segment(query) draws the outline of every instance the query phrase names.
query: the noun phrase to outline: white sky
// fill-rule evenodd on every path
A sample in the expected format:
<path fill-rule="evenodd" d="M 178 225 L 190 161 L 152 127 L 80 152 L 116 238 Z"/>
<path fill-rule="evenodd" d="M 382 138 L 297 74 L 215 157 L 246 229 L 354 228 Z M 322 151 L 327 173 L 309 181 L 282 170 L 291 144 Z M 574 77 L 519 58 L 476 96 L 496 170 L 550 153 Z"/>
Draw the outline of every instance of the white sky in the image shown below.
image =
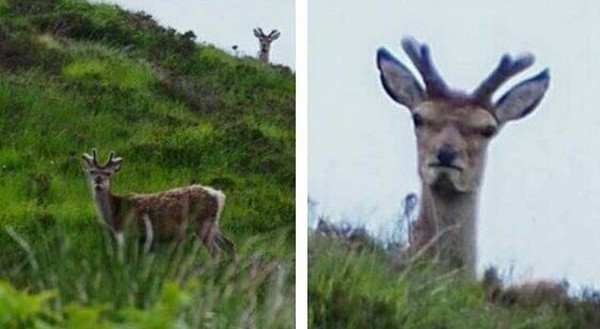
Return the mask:
<path fill-rule="evenodd" d="M 364 218 L 366 226 L 376 231 L 387 230 L 397 215 L 402 198 L 410 191 L 420 192 L 416 169 L 415 141 L 408 111 L 391 100 L 381 88 L 375 63 L 375 54 L 378 47 L 384 46 L 412 68 L 399 47 L 401 37 L 411 35 L 429 44 L 438 67 L 451 86 L 470 91 L 495 67 L 503 53 L 531 52 L 536 55 L 536 64 L 499 91 L 499 95 L 510 86 L 549 67 L 551 74 L 551 86 L 545 98 L 535 112 L 521 121 L 509 123 L 490 146 L 485 180 L 480 202 L 479 241 L 480 270 L 493 263 L 506 271 L 514 265 L 513 279 L 542 278 L 569 279 L 572 283 L 600 286 L 600 217 L 597 210 L 600 200 L 600 25 L 600 1 L 551 2 L 540 0 L 471 1 L 411 1 L 309 0 L 309 194 L 324 212 L 334 218 Z"/>
<path fill-rule="evenodd" d="M 237 45 L 241 54 L 256 57 L 259 49 L 258 40 L 253 34 L 252 30 L 259 26 L 267 33 L 274 29 L 278 29 L 281 33 L 281 37 L 272 43 L 270 57 L 271 62 L 295 68 L 295 19 L 294 0 L 168 0 L 106 0 L 101 2 L 116 3 L 127 9 L 142 10 L 150 14 L 161 24 L 173 27 L 182 32 L 192 30 L 197 36 L 197 42 L 206 42 L 233 53 L 231 46 Z"/>

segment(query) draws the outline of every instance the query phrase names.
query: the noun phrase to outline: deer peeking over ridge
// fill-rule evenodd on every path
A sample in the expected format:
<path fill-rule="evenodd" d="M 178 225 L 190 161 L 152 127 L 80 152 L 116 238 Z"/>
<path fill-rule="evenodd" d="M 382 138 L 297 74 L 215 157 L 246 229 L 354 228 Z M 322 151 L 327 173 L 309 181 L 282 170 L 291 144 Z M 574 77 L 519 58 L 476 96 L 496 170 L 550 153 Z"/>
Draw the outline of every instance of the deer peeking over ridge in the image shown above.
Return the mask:
<path fill-rule="evenodd" d="M 542 99 L 549 86 L 549 73 L 547 69 L 535 76 L 516 85 L 496 101 L 491 100 L 494 92 L 511 77 L 525 70 L 533 64 L 535 58 L 529 54 L 513 57 L 504 55 L 495 70 L 471 94 L 449 88 L 436 69 L 427 45 L 418 43 L 414 38 L 403 38 L 402 47 L 422 77 L 425 87 L 415 78 L 409 69 L 385 49 L 381 47 L 377 53 L 377 63 L 384 89 L 393 100 L 408 108 L 412 116 L 416 136 L 418 159 L 418 172 L 422 183 L 420 211 L 412 233 L 414 240 L 409 249 L 414 258 L 425 253 L 432 255 L 441 263 L 456 267 L 464 267 L 469 276 L 476 277 L 476 245 L 477 203 L 483 176 L 488 144 L 499 132 L 506 122 L 523 118 L 533 111 Z"/>
<path fill-rule="evenodd" d="M 270 51 L 271 43 L 275 40 L 279 38 L 281 34 L 278 30 L 272 30 L 267 36 L 260 27 L 253 30 L 255 36 L 259 41 L 260 49 L 258 53 L 259 60 L 265 62 L 269 62 Z"/>
<path fill-rule="evenodd" d="M 122 240 L 124 230 L 133 230 L 146 238 L 146 241 L 163 240 L 181 242 L 184 238 L 189 229 L 200 238 L 212 257 L 217 257 L 221 248 L 231 256 L 235 256 L 234 244 L 220 232 L 218 224 L 225 202 L 225 195 L 220 191 L 200 185 L 194 185 L 172 189 L 162 192 L 151 194 L 138 194 L 134 193 L 123 196 L 113 195 L 110 189 L 110 176 L 120 170 L 123 163 L 122 157 L 115 157 L 112 151 L 105 165 L 98 164 L 96 148 L 92 150 L 92 156 L 84 152 L 82 165 L 90 180 L 95 203 L 99 215 L 111 229 L 118 240 Z"/>

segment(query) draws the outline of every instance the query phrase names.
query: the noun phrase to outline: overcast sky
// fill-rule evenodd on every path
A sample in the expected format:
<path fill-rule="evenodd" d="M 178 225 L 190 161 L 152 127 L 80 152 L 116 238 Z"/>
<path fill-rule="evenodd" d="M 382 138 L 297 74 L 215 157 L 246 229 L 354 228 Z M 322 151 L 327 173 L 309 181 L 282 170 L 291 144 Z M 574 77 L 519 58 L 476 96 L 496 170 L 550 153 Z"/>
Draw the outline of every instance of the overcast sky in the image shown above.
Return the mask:
<path fill-rule="evenodd" d="M 116 3 L 127 9 L 142 10 L 152 15 L 161 24 L 173 27 L 182 32 L 192 30 L 198 36 L 197 41 L 210 43 L 220 48 L 230 51 L 233 45 L 238 45 L 241 54 L 256 57 L 259 49 L 258 41 L 251 31 L 256 27 L 261 27 L 267 33 L 274 29 L 281 31 L 281 37 L 272 43 L 270 58 L 271 62 L 282 64 L 295 69 L 295 19 L 294 0 L 179 0 L 109 0 L 96 2 Z"/>
<path fill-rule="evenodd" d="M 429 44 L 438 67 L 449 84 L 470 91 L 495 67 L 503 53 L 533 52 L 537 60 L 534 66 L 511 81 L 509 87 L 549 66 L 552 86 L 537 110 L 521 121 L 508 123 L 490 146 L 479 212 L 479 269 L 494 264 L 505 270 L 514 267 L 513 279 L 540 278 L 566 278 L 575 283 L 600 285 L 600 216 L 598 212 L 600 197 L 600 28 L 598 21 L 600 1 L 549 2 L 542 0 L 475 1 L 388 1 L 334 0 L 309 2 L 309 194 L 319 205 L 319 210 L 335 218 L 362 218 L 367 226 L 376 231 L 388 231 L 399 210 L 402 198 L 409 192 L 419 192 L 414 135 L 409 112 L 392 101 L 384 92 L 380 84 L 374 56 L 378 47 L 384 46 L 412 68 L 400 48 L 401 37 L 411 35 Z"/>

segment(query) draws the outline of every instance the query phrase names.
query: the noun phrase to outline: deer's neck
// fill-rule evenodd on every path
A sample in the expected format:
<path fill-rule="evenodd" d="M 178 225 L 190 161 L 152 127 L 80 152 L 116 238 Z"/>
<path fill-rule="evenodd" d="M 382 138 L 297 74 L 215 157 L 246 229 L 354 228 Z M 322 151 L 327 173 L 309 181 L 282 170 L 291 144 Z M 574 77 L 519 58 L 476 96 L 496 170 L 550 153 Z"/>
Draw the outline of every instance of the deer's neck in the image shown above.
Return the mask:
<path fill-rule="evenodd" d="M 120 231 L 121 228 L 119 215 L 119 210 L 121 203 L 121 198 L 112 194 L 109 190 L 101 191 L 97 191 L 95 190 L 93 191 L 95 203 L 98 213 L 104 221 L 107 224 L 116 231 Z"/>
<path fill-rule="evenodd" d="M 422 198 L 419 216 L 415 228 L 415 239 L 418 247 L 422 247 L 430 243 L 435 255 L 440 262 L 450 265 L 454 268 L 458 266 L 464 267 L 470 275 L 475 276 L 477 250 L 476 252 L 477 216 L 478 192 L 459 193 L 461 192 L 443 190 L 423 184 L 422 189 Z"/>
<path fill-rule="evenodd" d="M 264 45 L 262 43 L 260 48 L 259 55 L 259 59 L 263 60 L 264 61 L 268 61 L 270 49 L 270 45 L 268 44 Z"/>

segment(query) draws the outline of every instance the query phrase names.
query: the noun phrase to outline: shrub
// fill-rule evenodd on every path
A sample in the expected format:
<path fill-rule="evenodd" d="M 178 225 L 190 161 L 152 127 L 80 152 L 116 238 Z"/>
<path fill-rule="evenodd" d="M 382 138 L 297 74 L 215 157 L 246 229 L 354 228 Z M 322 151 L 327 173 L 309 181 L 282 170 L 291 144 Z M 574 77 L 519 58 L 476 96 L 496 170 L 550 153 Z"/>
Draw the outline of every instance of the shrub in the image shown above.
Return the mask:
<path fill-rule="evenodd" d="M 42 49 L 42 47 L 30 35 L 17 31 L 11 26 L 4 24 L 0 24 L 0 63 L 1 67 L 9 71 L 15 71 L 21 69 L 28 69 L 36 66 L 39 62 L 39 55 Z"/>
<path fill-rule="evenodd" d="M 55 9 L 60 0 L 7 0 L 8 6 L 11 13 L 19 15 L 27 15 L 45 13 L 51 11 Z"/>
<path fill-rule="evenodd" d="M 167 71 L 161 80 L 160 84 L 162 89 L 166 96 L 171 97 L 180 101 L 187 105 L 191 109 L 198 112 L 217 112 L 223 109 L 224 104 L 222 100 L 218 97 L 218 93 L 213 89 L 205 84 L 201 83 L 195 76 L 189 75 L 177 75 Z"/>
<path fill-rule="evenodd" d="M 57 294 L 51 291 L 45 291 L 35 294 L 29 294 L 18 290 L 7 282 L 0 281 L 0 328 L 48 328 L 55 318 L 52 313 L 48 301 Z"/>

